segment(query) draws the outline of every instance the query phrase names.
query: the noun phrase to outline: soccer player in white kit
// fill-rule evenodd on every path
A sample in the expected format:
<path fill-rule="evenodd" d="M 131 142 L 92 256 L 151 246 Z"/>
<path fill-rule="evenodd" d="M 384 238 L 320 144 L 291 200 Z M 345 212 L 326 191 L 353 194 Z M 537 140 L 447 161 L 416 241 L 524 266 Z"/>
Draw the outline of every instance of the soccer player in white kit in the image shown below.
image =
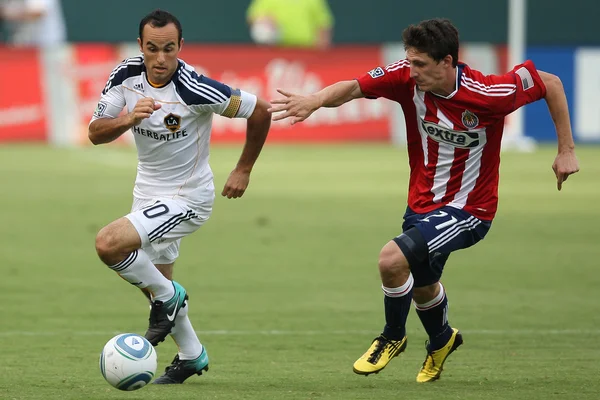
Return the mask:
<path fill-rule="evenodd" d="M 269 103 L 251 94 L 197 74 L 193 68 L 178 58 L 183 42 L 181 24 L 174 15 L 157 9 L 140 21 L 138 41 L 142 55 L 124 60 L 111 73 L 89 126 L 89 138 L 93 144 L 110 143 L 130 129 L 135 139 L 139 159 L 131 213 L 103 227 L 96 237 L 96 249 L 100 259 L 123 278 L 144 291 L 151 302 L 149 326 L 145 336 L 155 347 L 170 333 L 179 348 L 179 352 L 164 374 L 153 383 L 162 384 L 181 383 L 192 375 L 208 370 L 208 355 L 195 333 L 188 316 L 186 289 L 172 279 L 173 265 L 179 253 L 180 240 L 198 229 L 210 216 L 214 199 L 213 175 L 208 163 L 210 134 L 213 114 L 248 119 L 246 141 L 240 158 L 226 183 L 221 195 L 231 198 L 240 198 L 247 188 L 251 171 L 266 139 L 270 124 Z M 127 113 L 119 116 L 124 107 Z"/>

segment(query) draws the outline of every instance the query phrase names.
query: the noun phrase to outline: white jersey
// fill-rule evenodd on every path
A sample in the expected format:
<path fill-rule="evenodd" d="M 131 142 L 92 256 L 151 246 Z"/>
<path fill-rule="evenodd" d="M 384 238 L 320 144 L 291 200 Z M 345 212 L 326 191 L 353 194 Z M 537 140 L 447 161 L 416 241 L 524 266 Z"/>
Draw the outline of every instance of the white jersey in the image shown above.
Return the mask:
<path fill-rule="evenodd" d="M 214 202 L 213 175 L 209 165 L 209 144 L 213 113 L 228 117 L 250 118 L 257 103 L 256 96 L 236 89 L 196 73 L 193 68 L 181 60 L 171 82 L 159 88 L 153 87 L 147 79 L 142 55 L 125 60 L 113 70 L 103 91 L 92 121 L 101 118 L 116 118 L 125 106 L 130 113 L 142 97 L 150 97 L 162 107 L 132 129 L 138 153 L 138 164 L 134 192 L 136 198 L 146 200 L 161 198 L 170 198 L 183 201 L 194 210 Z"/>

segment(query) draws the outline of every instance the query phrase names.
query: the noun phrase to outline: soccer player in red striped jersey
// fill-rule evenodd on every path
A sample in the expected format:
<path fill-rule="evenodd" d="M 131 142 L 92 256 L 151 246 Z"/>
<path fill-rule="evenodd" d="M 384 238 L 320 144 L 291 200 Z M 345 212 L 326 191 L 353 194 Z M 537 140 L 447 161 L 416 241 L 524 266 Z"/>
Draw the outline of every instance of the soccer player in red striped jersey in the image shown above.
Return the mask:
<path fill-rule="evenodd" d="M 425 362 L 417 377 L 418 383 L 439 380 L 445 360 L 463 341 L 462 334 L 448 323 L 448 299 L 440 280 L 445 263 L 452 252 L 474 245 L 485 237 L 496 212 L 499 175 L 500 151 L 505 116 L 524 105 L 544 99 L 555 124 L 558 141 L 558 152 L 552 167 L 556 175 L 558 191 L 569 176 L 580 169 L 575 154 L 566 97 L 561 81 L 557 76 L 538 70 L 530 60 L 518 65 L 505 75 L 485 75 L 458 61 L 459 43 L 457 28 L 447 19 L 432 19 L 407 27 L 402 34 L 407 58 L 383 67 L 379 66 L 356 79 L 337 82 L 312 95 L 304 96 L 278 90 L 283 97 L 273 101 L 269 111 L 278 113 L 272 120 L 291 119 L 292 124 L 303 121 L 320 107 L 336 107 L 357 98 L 386 98 L 397 102 L 402 106 L 406 121 L 410 174 L 408 204 L 402 228 L 403 233 L 387 243 L 380 252 L 379 267 L 383 292 L 386 324 L 381 335 L 374 339 L 370 347 L 353 365 L 354 372 L 363 375 L 377 373 L 406 348 L 407 340 L 405 326 L 412 299 L 417 313 L 429 337 Z"/>

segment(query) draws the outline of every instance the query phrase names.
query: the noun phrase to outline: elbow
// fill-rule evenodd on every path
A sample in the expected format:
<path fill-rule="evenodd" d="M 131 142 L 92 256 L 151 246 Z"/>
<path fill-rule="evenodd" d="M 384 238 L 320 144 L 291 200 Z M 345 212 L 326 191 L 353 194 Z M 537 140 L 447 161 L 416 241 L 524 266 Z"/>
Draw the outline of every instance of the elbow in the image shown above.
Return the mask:
<path fill-rule="evenodd" d="M 271 114 L 268 110 L 271 106 L 269 102 L 259 98 L 256 105 L 253 113 L 249 119 L 249 121 L 252 120 L 253 122 L 264 123 L 270 123 L 271 119 Z"/>
<path fill-rule="evenodd" d="M 98 135 L 97 130 L 95 125 L 95 121 L 94 121 L 89 125 L 88 130 L 88 138 L 90 142 L 94 145 L 98 145 L 102 143 L 101 139 L 100 141 L 100 136 Z"/>
<path fill-rule="evenodd" d="M 552 93 L 557 93 L 564 92 L 564 87 L 562 82 L 560 78 L 556 75 L 544 72 L 541 76 L 543 82 L 546 88 L 546 96 L 554 94 Z"/>
<path fill-rule="evenodd" d="M 88 130 L 88 138 L 90 142 L 94 145 L 95 145 L 99 144 L 96 137 L 92 131 L 90 130 Z"/>
<path fill-rule="evenodd" d="M 560 78 L 559 77 L 555 75 L 551 75 L 548 84 L 546 84 L 548 91 L 548 86 L 550 86 L 551 90 L 554 91 L 564 91 L 564 87 L 562 82 Z"/>
<path fill-rule="evenodd" d="M 90 142 L 94 145 L 98 145 L 103 143 L 102 142 L 99 138 L 97 134 L 95 134 L 90 128 L 88 131 L 88 138 Z"/>

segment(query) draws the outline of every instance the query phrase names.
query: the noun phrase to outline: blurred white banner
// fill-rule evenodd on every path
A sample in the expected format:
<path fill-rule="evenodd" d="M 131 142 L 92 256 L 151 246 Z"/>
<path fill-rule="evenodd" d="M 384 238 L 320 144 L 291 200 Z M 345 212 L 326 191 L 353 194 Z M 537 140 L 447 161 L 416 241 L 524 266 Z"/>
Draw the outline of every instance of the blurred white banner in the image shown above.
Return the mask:
<path fill-rule="evenodd" d="M 600 49 L 583 48 L 577 50 L 575 54 L 575 90 L 574 109 L 575 118 L 574 129 L 577 134 L 577 139 L 586 140 L 600 140 Z"/>

